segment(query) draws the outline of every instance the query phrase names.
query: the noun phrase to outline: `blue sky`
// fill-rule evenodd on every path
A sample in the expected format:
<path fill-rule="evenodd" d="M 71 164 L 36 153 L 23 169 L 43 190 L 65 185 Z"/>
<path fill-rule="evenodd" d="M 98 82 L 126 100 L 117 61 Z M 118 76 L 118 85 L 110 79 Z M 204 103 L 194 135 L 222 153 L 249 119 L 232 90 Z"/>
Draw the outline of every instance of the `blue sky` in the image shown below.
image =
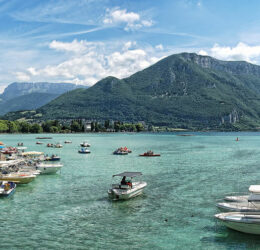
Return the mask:
<path fill-rule="evenodd" d="M 111 75 L 121 78 L 125 77 L 148 66 L 169 55 L 181 52 L 194 52 L 215 57 L 224 60 L 245 60 L 253 63 L 260 64 L 260 1 L 253 0 L 247 1 L 239 0 L 219 1 L 201 0 L 110 0 L 43 0 L 0 0 L 0 51 L 1 55 L 0 66 L 0 92 L 8 84 L 15 81 L 28 81 L 73 82 L 79 84 L 91 85 L 102 78 Z"/>

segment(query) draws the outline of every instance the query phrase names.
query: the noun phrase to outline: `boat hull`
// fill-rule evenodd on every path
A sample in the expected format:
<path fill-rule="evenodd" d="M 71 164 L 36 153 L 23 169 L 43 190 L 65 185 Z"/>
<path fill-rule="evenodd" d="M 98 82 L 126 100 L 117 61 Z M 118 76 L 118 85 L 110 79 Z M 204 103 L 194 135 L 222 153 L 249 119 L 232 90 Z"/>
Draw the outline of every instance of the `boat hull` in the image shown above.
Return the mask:
<path fill-rule="evenodd" d="M 216 205 L 220 211 L 225 212 L 260 212 L 260 204 L 250 203 L 234 202 L 230 202 L 232 203 L 219 203 Z"/>
<path fill-rule="evenodd" d="M 234 230 L 245 233 L 252 234 L 260 235 L 260 218 L 254 219 L 253 216 L 255 215 L 243 215 L 237 218 L 236 217 L 239 213 L 225 213 L 221 214 L 218 214 L 214 216 L 221 221 L 225 226 Z"/>
<path fill-rule="evenodd" d="M 143 157 L 158 157 L 162 155 L 159 154 L 149 155 L 141 154 L 138 156 Z"/>
<path fill-rule="evenodd" d="M 57 171 L 61 170 L 62 166 L 37 166 L 36 169 L 41 171 L 41 174 L 56 174 L 57 172 Z"/>
<path fill-rule="evenodd" d="M 136 187 L 132 189 L 123 190 L 114 188 L 108 190 L 108 197 L 113 200 L 127 200 L 133 198 L 142 194 L 143 192 L 143 190 L 146 186 L 147 185 L 146 182 L 144 182 L 138 187 Z"/>
<path fill-rule="evenodd" d="M 248 201 L 248 199 L 249 195 L 231 196 L 233 195 L 229 196 L 225 196 L 224 199 L 225 201 L 232 202 L 244 202 Z"/>
<path fill-rule="evenodd" d="M 36 176 L 32 176 L 26 177 L 23 176 L 19 177 L 0 177 L 0 181 L 6 181 L 13 182 L 19 184 L 27 184 L 31 182 L 35 179 Z"/>

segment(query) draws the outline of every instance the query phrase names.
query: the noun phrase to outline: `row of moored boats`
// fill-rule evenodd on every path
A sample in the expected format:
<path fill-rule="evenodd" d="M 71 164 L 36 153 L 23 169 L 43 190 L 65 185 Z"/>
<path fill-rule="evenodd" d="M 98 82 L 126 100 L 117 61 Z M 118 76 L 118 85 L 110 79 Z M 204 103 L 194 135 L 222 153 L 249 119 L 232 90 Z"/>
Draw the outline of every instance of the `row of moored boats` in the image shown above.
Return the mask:
<path fill-rule="evenodd" d="M 53 163 L 53 161 L 60 161 L 60 157 L 56 155 L 52 155 L 50 156 L 46 155 L 42 152 L 38 152 L 34 151 L 24 152 L 26 147 L 23 147 L 23 143 L 19 143 L 19 147 L 6 147 L 1 144 L 0 158 L 1 156 L 0 167 L 0 197 L 11 196 L 15 192 L 17 185 L 23 184 L 27 184 L 33 181 L 37 176 L 45 174 L 54 174 L 61 170 L 63 165 L 59 163 Z"/>
<path fill-rule="evenodd" d="M 240 194 L 236 195 L 234 194 L 229 196 L 225 196 L 222 202 L 217 203 L 216 207 L 223 213 L 216 214 L 215 217 L 223 223 L 227 227 L 241 232 L 253 234 L 260 234 L 260 185 L 251 185 L 249 188 L 249 193 L 245 194 Z"/>

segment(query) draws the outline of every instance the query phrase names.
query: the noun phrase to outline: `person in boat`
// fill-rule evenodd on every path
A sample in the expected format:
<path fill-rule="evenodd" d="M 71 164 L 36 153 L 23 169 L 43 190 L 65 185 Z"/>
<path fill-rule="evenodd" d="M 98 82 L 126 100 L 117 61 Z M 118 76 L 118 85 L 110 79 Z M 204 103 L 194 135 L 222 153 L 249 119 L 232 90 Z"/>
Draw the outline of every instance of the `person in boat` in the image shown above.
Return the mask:
<path fill-rule="evenodd" d="M 126 176 L 124 176 L 121 181 L 121 185 L 126 185 Z"/>

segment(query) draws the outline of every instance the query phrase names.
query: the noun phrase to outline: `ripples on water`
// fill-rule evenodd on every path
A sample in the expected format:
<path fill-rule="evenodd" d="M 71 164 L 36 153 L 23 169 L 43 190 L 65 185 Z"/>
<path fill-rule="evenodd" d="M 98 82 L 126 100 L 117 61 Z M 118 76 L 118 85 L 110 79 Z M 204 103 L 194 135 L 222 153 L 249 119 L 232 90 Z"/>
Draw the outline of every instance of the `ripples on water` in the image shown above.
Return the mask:
<path fill-rule="evenodd" d="M 29 150 L 37 150 L 49 153 L 55 152 L 61 156 L 64 166 L 60 174 L 49 176 L 40 176 L 32 183 L 18 187 L 13 197 L 0 200 L 1 209 L 0 218 L 2 232 L 0 244 L 1 249 L 47 249 L 93 249 L 97 248 L 114 249 L 192 249 L 230 249 L 260 248 L 260 237 L 244 234 L 230 230 L 215 221 L 213 215 L 218 212 L 215 206 L 216 200 L 231 192 L 247 192 L 249 185 L 254 184 L 259 184 L 260 175 L 259 168 L 259 153 L 260 137 L 258 133 L 213 133 L 207 134 L 199 133 L 195 136 L 187 137 L 178 136 L 170 134 L 98 134 L 54 135 L 52 142 L 71 140 L 73 144 L 64 144 L 64 149 L 51 149 L 41 145 L 36 145 L 35 135 L 2 135 L 0 139 L 10 145 L 14 145 L 22 140 Z M 143 171 L 143 180 L 147 181 L 148 185 L 143 196 L 127 201 L 112 202 L 107 199 L 107 190 L 111 184 L 112 174 L 127 171 Z M 87 139 L 92 145 L 90 155 L 81 155 L 77 153 L 79 143 Z M 128 146 L 134 152 L 127 156 L 113 156 L 112 151 L 121 146 Z M 163 155 L 157 158 L 141 158 L 138 154 L 150 149 Z M 239 137 L 240 141 L 236 143 L 235 138 Z"/>

